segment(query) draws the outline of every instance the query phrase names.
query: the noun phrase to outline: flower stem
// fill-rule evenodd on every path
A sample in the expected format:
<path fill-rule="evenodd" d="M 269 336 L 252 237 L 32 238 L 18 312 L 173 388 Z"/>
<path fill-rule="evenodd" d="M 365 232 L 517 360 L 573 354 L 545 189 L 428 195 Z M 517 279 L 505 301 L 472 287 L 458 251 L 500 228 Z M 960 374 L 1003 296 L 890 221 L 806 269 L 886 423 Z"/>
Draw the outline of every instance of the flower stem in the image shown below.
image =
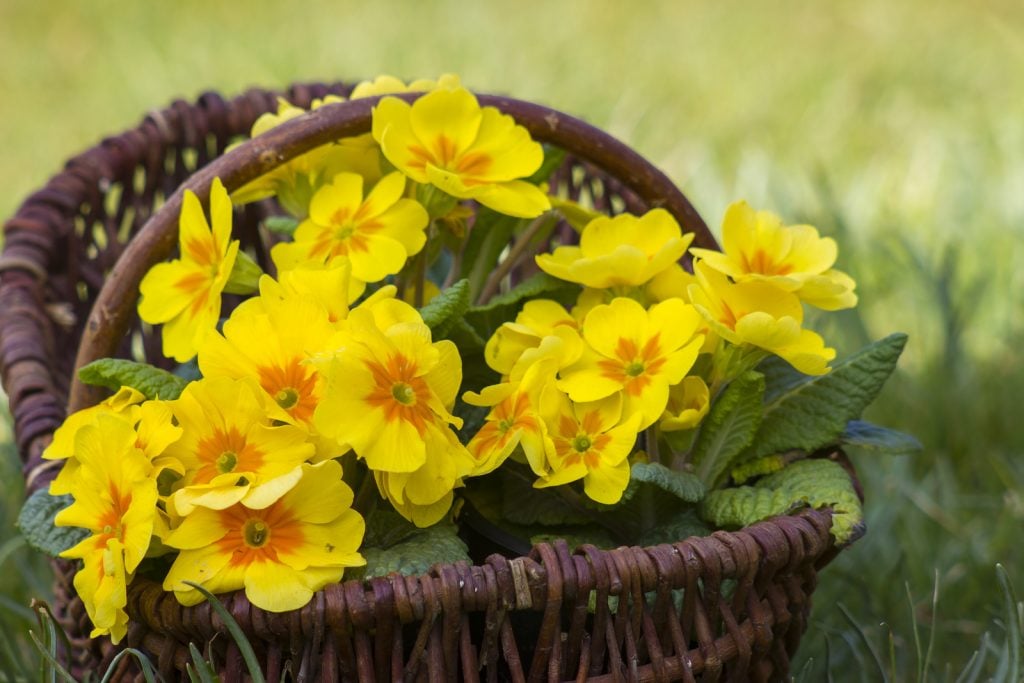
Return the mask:
<path fill-rule="evenodd" d="M 543 214 L 532 222 L 513 244 L 508 255 L 491 274 L 486 281 L 477 300 L 478 306 L 486 303 L 498 290 L 502 281 L 526 256 L 532 255 L 529 248 L 538 246 L 539 237 L 543 237 L 545 232 L 550 232 L 558 222 L 558 215 L 552 212 Z"/>

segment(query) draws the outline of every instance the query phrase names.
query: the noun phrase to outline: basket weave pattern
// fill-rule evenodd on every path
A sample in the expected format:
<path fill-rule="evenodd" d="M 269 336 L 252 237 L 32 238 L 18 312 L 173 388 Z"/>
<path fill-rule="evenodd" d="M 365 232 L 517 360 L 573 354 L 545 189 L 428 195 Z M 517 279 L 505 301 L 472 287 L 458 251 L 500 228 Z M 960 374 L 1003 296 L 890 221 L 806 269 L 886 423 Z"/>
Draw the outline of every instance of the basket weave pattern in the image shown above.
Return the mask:
<path fill-rule="evenodd" d="M 806 511 L 733 532 L 648 548 L 599 549 L 586 545 L 572 553 L 564 542 L 536 545 L 528 557 L 509 559 L 495 554 L 479 565 L 437 565 L 427 575 L 346 582 L 323 589 L 301 610 L 277 615 L 252 607 L 241 591 L 225 597 L 225 604 L 250 638 L 272 681 L 288 670 L 296 680 L 609 680 L 783 680 L 805 627 L 818 570 L 835 556 L 828 511 Z M 5 246 L 0 261 L 0 369 L 15 423 L 15 435 L 29 492 L 45 487 L 56 473 L 55 464 L 40 457 L 66 413 L 68 404 L 96 398 L 86 389 L 71 386 L 76 359 L 83 360 L 83 338 L 95 338 L 111 314 L 99 293 L 130 239 L 148 223 L 168 222 L 175 193 L 250 128 L 258 115 L 276 108 L 276 92 L 252 90 L 229 101 L 213 92 L 150 114 L 142 124 L 75 157 L 39 191 L 31 195 L 5 225 Z M 482 103 L 535 115 L 534 135 L 571 152 L 550 183 L 571 199 L 585 197 L 601 211 L 642 213 L 656 205 L 665 205 L 703 247 L 715 242 L 686 199 L 655 169 L 633 153 L 622 158 L 621 145 L 571 118 L 552 118 L 534 105 L 482 96 Z M 167 680 L 184 679 L 189 642 L 211 643 L 226 681 L 244 680 L 245 670 L 240 653 L 207 603 L 185 609 L 158 585 L 139 576 L 130 586 L 127 610 L 132 620 L 125 644 L 150 651 Z M 57 560 L 55 608 L 73 643 L 73 665 L 80 671 L 103 669 L 118 651 L 107 639 L 89 640 L 91 626 L 71 584 L 75 565 Z M 141 328 L 131 305 L 122 331 L 97 352 L 161 362 L 159 337 Z M 235 233 L 268 265 L 257 227 L 269 206 L 261 202 L 235 212 Z M 301 107 L 328 94 L 347 94 L 346 85 L 294 85 L 284 96 Z M 152 262 L 163 258 L 174 243 L 165 239 L 146 254 Z M 127 657 L 117 673 L 120 680 L 142 679 Z"/>

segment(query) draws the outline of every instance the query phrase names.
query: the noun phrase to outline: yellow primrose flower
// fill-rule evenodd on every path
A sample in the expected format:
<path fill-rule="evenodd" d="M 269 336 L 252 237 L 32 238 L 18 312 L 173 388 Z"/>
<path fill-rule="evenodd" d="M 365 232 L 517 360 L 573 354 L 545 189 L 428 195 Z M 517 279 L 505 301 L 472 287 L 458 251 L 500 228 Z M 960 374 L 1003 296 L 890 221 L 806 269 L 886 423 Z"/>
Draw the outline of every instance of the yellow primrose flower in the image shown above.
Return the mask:
<path fill-rule="evenodd" d="M 613 217 L 602 216 L 591 221 L 583 230 L 579 246 L 564 246 L 556 248 L 553 253 L 536 255 L 537 266 L 557 278 L 595 288 L 616 288 L 616 294 L 628 296 L 630 289 L 643 285 L 663 271 L 670 268 L 682 256 L 693 239 L 693 233 L 683 235 L 677 221 L 665 209 L 654 209 L 639 217 L 629 214 L 623 214 Z"/>
<path fill-rule="evenodd" d="M 314 592 L 341 579 L 345 568 L 364 565 L 365 561 L 358 552 L 365 530 L 363 518 L 351 508 L 353 493 L 341 480 L 341 466 L 335 461 L 326 461 L 316 465 L 302 464 L 300 480 L 277 501 L 262 509 L 253 509 L 239 503 L 222 510 L 198 508 L 164 539 L 165 544 L 181 551 L 165 578 L 164 589 L 173 592 L 182 605 L 195 605 L 203 600 L 202 594 L 183 582 L 192 581 L 215 593 L 223 593 L 244 588 L 247 599 L 256 607 L 273 612 L 281 612 L 298 609 L 308 603 Z"/>
<path fill-rule="evenodd" d="M 132 421 L 132 409 L 146 399 L 144 395 L 131 387 L 122 387 L 115 394 L 96 405 L 78 411 L 67 417 L 54 434 L 51 442 L 42 453 L 42 458 L 48 460 L 65 460 L 64 466 L 49 486 L 49 493 L 55 496 L 69 493 L 80 463 L 75 456 L 76 433 L 84 426 L 95 423 L 98 416 L 105 414 L 117 416 L 128 422 Z"/>
<path fill-rule="evenodd" d="M 194 357 L 203 338 L 218 322 L 221 309 L 221 295 L 230 276 L 238 253 L 239 242 L 230 240 L 232 225 L 232 205 L 219 178 L 213 181 L 210 193 L 212 231 L 195 193 L 185 190 L 179 225 L 180 259 L 156 265 L 147 272 L 140 285 L 141 298 L 138 308 L 140 319 L 151 324 L 163 324 L 162 336 L 164 354 L 181 363 Z"/>
<path fill-rule="evenodd" d="M 429 221 L 426 210 L 416 201 L 403 198 L 406 179 L 397 171 L 383 178 L 364 199 L 362 176 L 349 173 L 339 173 L 332 182 L 316 192 L 310 205 L 310 216 L 295 229 L 294 242 L 277 244 L 272 250 L 273 261 L 286 269 L 302 262 L 311 260 L 323 263 L 339 255 L 347 256 L 351 263 L 352 277 L 365 282 L 376 282 L 401 270 L 408 258 L 421 250 L 426 240 L 425 229 Z"/>
<path fill-rule="evenodd" d="M 301 219 L 307 216 L 311 196 L 324 184 L 328 182 L 338 173 L 344 171 L 360 172 L 365 169 L 371 173 L 373 182 L 379 177 L 379 153 L 377 149 L 368 149 L 359 145 L 326 144 L 298 156 L 239 188 L 232 193 L 231 200 L 240 205 L 275 196 L 283 208 L 294 217 Z M 303 115 L 307 112 L 282 98 L 278 98 L 278 111 L 265 113 L 258 118 L 251 129 L 251 137 L 255 138 L 285 122 Z M 310 110 L 316 109 L 320 106 L 345 101 L 341 97 L 330 95 L 322 100 L 313 100 Z"/>
<path fill-rule="evenodd" d="M 710 390 L 702 378 L 694 376 L 689 376 L 684 378 L 682 382 L 670 388 L 669 401 L 660 423 L 662 431 L 668 432 L 695 428 L 708 412 L 710 405 Z"/>
<path fill-rule="evenodd" d="M 829 371 L 828 363 L 835 357 L 835 349 L 825 347 L 823 339 L 817 334 L 802 328 L 803 310 L 797 295 L 779 289 L 767 281 L 730 282 L 726 276 L 709 267 L 701 260 L 694 265 L 698 283 L 690 286 L 690 296 L 694 306 L 709 323 L 716 334 L 734 345 L 750 345 L 779 356 L 801 372 L 810 375 L 822 375 Z"/>
<path fill-rule="evenodd" d="M 593 500 L 605 504 L 614 504 L 620 500 L 630 478 L 629 454 L 636 441 L 642 415 L 637 413 L 620 423 L 623 402 L 621 394 L 614 394 L 599 401 L 574 403 L 564 395 L 560 397 L 548 421 L 548 426 L 556 454 L 552 473 L 534 484 L 539 488 L 556 486 L 583 479 L 584 493 Z"/>
<path fill-rule="evenodd" d="M 463 199 L 472 199 L 492 209 L 511 216 L 532 218 L 551 208 L 547 196 L 536 186 L 520 179 L 531 175 L 539 169 L 543 161 L 543 150 L 514 119 L 492 107 L 481 108 L 475 96 L 464 87 L 437 89 L 421 97 L 411 105 L 400 99 L 388 97 L 380 100 L 373 114 L 373 136 L 381 146 L 384 156 L 398 169 L 418 183 L 433 185 L 449 195 Z"/>
<path fill-rule="evenodd" d="M 146 554 L 153 534 L 157 499 L 156 480 L 151 476 L 152 464 L 136 445 L 136 433 L 128 422 L 111 414 L 99 414 L 94 423 L 82 426 L 75 435 L 74 452 L 81 466 L 71 490 L 75 503 L 56 514 L 55 525 L 80 527 L 92 532 L 87 538 L 60 554 L 65 558 L 83 560 L 84 566 L 75 574 L 74 585 L 94 626 L 90 638 L 109 634 L 115 644 L 123 638 L 127 630 L 126 593 L 130 577 Z"/>
<path fill-rule="evenodd" d="M 318 459 L 337 457 L 349 449 L 331 440 L 319 438 L 313 426 L 313 413 L 322 395 L 324 382 L 315 368 L 307 361 L 315 355 L 326 352 L 336 331 L 325 310 L 314 301 L 306 298 L 291 296 L 280 298 L 259 296 L 246 301 L 237 307 L 223 327 L 223 334 L 216 332 L 209 334 L 199 352 L 199 369 L 204 377 L 250 378 L 255 380 L 287 415 L 286 421 L 307 431 L 316 447 Z M 269 285 L 272 280 L 265 276 L 264 284 Z"/>
<path fill-rule="evenodd" d="M 295 485 L 300 476 L 299 465 L 314 455 L 314 446 L 306 442 L 306 434 L 302 429 L 288 424 L 274 426 L 274 421 L 288 416 L 251 380 L 214 377 L 190 383 L 170 408 L 183 430 L 181 438 L 168 447 L 158 464 L 167 459 L 181 464 L 174 469 L 185 472 L 178 488 L 170 499 L 179 515 L 189 515 L 196 506 L 224 509 L 241 501 L 252 508 L 266 507 Z"/>
<path fill-rule="evenodd" d="M 399 300 L 383 299 L 368 307 L 364 303 L 349 315 L 345 342 L 333 357 L 318 361 L 327 381 L 323 397 L 314 414 L 314 424 L 320 433 L 347 444 L 375 471 L 416 472 L 430 457 L 424 440 L 431 429 L 447 430 L 450 423 L 460 428 L 462 421 L 450 414 L 462 376 L 461 360 L 456 346 L 450 341 L 431 342 L 431 333 L 414 308 Z"/>
<path fill-rule="evenodd" d="M 645 429 L 661 416 L 668 402 L 670 386 L 679 383 L 693 365 L 703 342 L 699 329 L 702 325 L 700 317 L 693 307 L 677 299 L 671 299 L 654 305 L 647 311 L 632 299 L 616 298 L 610 304 L 597 306 L 587 316 L 583 325 L 583 337 L 587 345 L 579 361 L 563 371 L 558 386 L 577 402 L 597 401 L 622 391 L 624 415 L 642 414 L 639 429 Z"/>
<path fill-rule="evenodd" d="M 454 74 L 447 73 L 441 75 L 436 81 L 428 79 L 417 79 L 412 81 L 407 85 L 400 79 L 390 75 L 381 75 L 371 81 L 363 81 L 356 85 L 350 94 L 350 99 L 356 99 L 374 96 L 414 92 L 425 92 L 437 89 L 444 89 L 451 90 L 461 86 L 460 77 Z"/>
<path fill-rule="evenodd" d="M 471 474 L 474 465 L 465 446 L 461 444 L 453 431 L 436 425 L 428 425 L 423 438 L 427 455 L 424 465 L 413 472 L 398 472 L 374 471 L 375 481 L 382 496 L 401 514 L 418 527 L 427 527 L 440 521 L 450 509 L 453 499 L 453 489 L 462 485 L 462 478 Z"/>
<path fill-rule="evenodd" d="M 346 256 L 338 256 L 331 259 L 325 264 L 307 261 L 286 269 L 278 265 L 278 280 L 265 276 L 260 281 L 260 296 L 265 299 L 285 300 L 291 298 L 303 298 L 316 303 L 325 311 L 330 322 L 337 323 L 347 318 L 350 305 L 360 298 L 365 291 L 366 283 L 351 277 L 351 263 Z"/>
<path fill-rule="evenodd" d="M 722 230 L 723 252 L 705 249 L 695 249 L 691 252 L 709 267 L 728 276 L 735 282 L 762 281 L 797 295 L 804 302 L 826 310 L 846 309 L 856 305 L 855 282 L 847 274 L 832 268 L 837 256 L 837 245 L 833 239 L 820 237 L 818 231 L 810 225 L 784 225 L 778 216 L 768 211 L 754 211 L 746 202 L 738 201 L 729 206 L 724 216 Z"/>
<path fill-rule="evenodd" d="M 527 349 L 537 347 L 543 338 L 552 334 L 556 328 L 565 327 L 574 330 L 578 329 L 577 321 L 557 302 L 544 299 L 535 299 L 526 303 L 513 322 L 506 322 L 499 327 L 488 341 L 485 348 L 485 360 L 490 367 L 502 375 L 508 375 L 517 361 Z"/>

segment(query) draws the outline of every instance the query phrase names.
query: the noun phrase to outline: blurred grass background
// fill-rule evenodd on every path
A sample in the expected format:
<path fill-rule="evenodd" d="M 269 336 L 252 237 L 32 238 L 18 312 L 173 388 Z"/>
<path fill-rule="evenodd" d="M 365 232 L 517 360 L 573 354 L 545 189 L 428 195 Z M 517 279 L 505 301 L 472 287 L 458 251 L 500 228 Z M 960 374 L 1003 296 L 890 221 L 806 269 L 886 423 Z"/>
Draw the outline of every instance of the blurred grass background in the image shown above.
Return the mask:
<path fill-rule="evenodd" d="M 841 267 L 858 279 L 862 307 L 828 322 L 823 331 L 841 355 L 894 330 L 911 334 L 900 369 L 870 417 L 920 437 L 926 450 L 914 460 L 854 455 L 867 492 L 868 535 L 824 573 L 796 670 L 807 665 L 805 680 L 877 680 L 872 647 L 894 680 L 910 680 L 922 669 L 913 641 L 915 622 L 926 640 L 934 629 L 935 652 L 925 677 L 961 671 L 973 651 L 1002 639 L 996 561 L 1024 588 L 1024 431 L 1019 421 L 1024 400 L 1024 301 L 1024 44 L 1024 6 L 1016 1 L 843 0 L 826 3 L 769 0 L 762 3 L 653 1 L 628 4 L 610 0 L 416 3 L 309 0 L 301 4 L 251 0 L 247 4 L 184 0 L 173 3 L 0 0 L 0 214 L 6 217 L 69 156 L 137 122 L 146 110 L 214 88 L 231 95 L 251 85 L 283 86 L 292 81 L 355 79 L 390 73 L 408 78 L 456 71 L 474 89 L 536 100 L 585 118 L 630 143 L 676 180 L 715 230 L 728 203 L 737 197 L 780 213 L 791 222 L 809 222 L 841 241 Z M 17 462 L 6 431 L 0 431 L 4 450 L 0 486 L 0 625 L 8 635 L 27 631 L 29 597 L 47 595 L 46 564 L 26 550 L 11 527 L 21 500 Z M 936 574 L 941 593 L 935 614 L 931 595 Z"/>

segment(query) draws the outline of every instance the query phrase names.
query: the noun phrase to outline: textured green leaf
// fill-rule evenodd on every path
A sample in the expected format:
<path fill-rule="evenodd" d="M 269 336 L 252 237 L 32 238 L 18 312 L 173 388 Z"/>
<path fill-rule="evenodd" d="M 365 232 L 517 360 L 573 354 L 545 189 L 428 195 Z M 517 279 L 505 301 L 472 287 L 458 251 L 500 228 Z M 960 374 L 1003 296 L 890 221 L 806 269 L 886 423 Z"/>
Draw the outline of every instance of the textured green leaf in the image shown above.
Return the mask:
<path fill-rule="evenodd" d="M 923 450 L 922 444 L 912 435 L 883 427 L 868 422 L 857 420 L 850 420 L 840 441 L 844 444 L 881 453 L 893 455 L 914 455 Z"/>
<path fill-rule="evenodd" d="M 876 397 L 893 370 L 906 342 L 906 335 L 894 334 L 869 346 L 838 364 L 826 375 L 808 378 L 800 382 L 790 379 L 784 383 L 785 389 L 781 391 L 774 388 L 770 394 L 773 398 L 765 404 L 762 422 L 751 447 L 741 457 L 741 462 L 794 449 L 800 449 L 809 452 L 838 442 L 850 420 L 858 419 L 863 411 Z"/>
<path fill-rule="evenodd" d="M 732 469 L 730 475 L 733 481 L 738 484 L 741 484 L 749 479 L 762 476 L 776 472 L 784 468 L 786 464 L 786 459 L 780 455 L 774 455 L 760 458 L 744 463 Z"/>
<path fill-rule="evenodd" d="M 378 505 L 365 518 L 364 546 L 370 546 L 382 549 L 387 549 L 418 533 L 420 529 L 407 520 L 392 508 Z"/>
<path fill-rule="evenodd" d="M 419 529 L 414 534 L 387 548 L 371 547 L 363 547 L 362 552 L 367 562 L 363 576 L 367 578 L 382 576 L 395 572 L 405 575 L 416 575 L 425 573 L 435 564 L 470 560 L 467 547 L 457 534 L 456 525 L 449 523 L 441 523 L 424 529 Z"/>
<path fill-rule="evenodd" d="M 564 305 L 571 303 L 579 292 L 579 286 L 563 281 L 542 272 L 533 275 L 508 291 L 493 297 L 484 305 L 470 307 L 466 314 L 466 319 L 478 332 L 482 338 L 489 338 L 502 323 L 513 320 L 526 300 L 543 297 L 553 299 Z"/>
<path fill-rule="evenodd" d="M 631 487 L 646 483 L 659 488 L 671 494 L 685 502 L 696 503 L 703 499 L 705 492 L 705 486 L 697 476 L 689 472 L 684 472 L 673 470 L 658 463 L 643 463 L 639 462 L 632 465 L 630 483 Z"/>
<path fill-rule="evenodd" d="M 576 507 L 553 488 L 535 488 L 528 482 L 514 475 L 505 474 L 501 479 L 502 487 L 502 501 L 501 516 L 508 521 L 521 526 L 543 526 L 585 524 L 591 520 L 587 512 Z"/>
<path fill-rule="evenodd" d="M 666 543 L 674 543 L 693 536 L 706 536 L 711 532 L 706 524 L 701 520 L 694 509 L 688 508 L 664 516 L 661 523 L 647 530 L 636 539 L 636 544 L 644 547 Z"/>
<path fill-rule="evenodd" d="M 76 527 L 54 527 L 54 519 L 57 513 L 74 502 L 70 495 L 52 496 L 45 490 L 36 490 L 26 501 L 21 510 L 16 524 L 28 544 L 34 548 L 52 557 L 56 557 L 62 552 L 73 546 L 88 536 L 89 531 Z"/>
<path fill-rule="evenodd" d="M 703 421 L 693 449 L 692 460 L 699 478 L 709 488 L 714 488 L 733 465 L 736 458 L 752 441 L 762 419 L 762 399 L 765 388 L 764 377 L 756 371 L 748 371 L 731 382 L 715 400 L 708 414 Z"/>
<path fill-rule="evenodd" d="M 86 384 L 104 387 L 116 391 L 124 385 L 136 389 L 148 399 L 174 400 L 178 398 L 188 382 L 184 379 L 162 369 L 143 363 L 121 359 L 106 358 L 95 361 L 79 369 L 79 379 Z"/>
<path fill-rule="evenodd" d="M 450 328 L 462 318 L 469 306 L 470 302 L 469 284 L 467 280 L 461 280 L 444 290 L 421 309 L 420 313 L 425 323 L 431 328 L 433 335 L 437 338 L 443 338 Z"/>
<path fill-rule="evenodd" d="M 783 469 L 760 480 L 754 485 L 723 489 L 709 493 L 700 510 L 706 521 L 719 528 L 738 528 L 806 506 L 814 508 L 832 507 L 833 513 L 832 534 L 839 543 L 848 543 L 863 534 L 863 515 L 861 505 L 848 473 L 838 463 L 823 459 L 807 459 L 791 463 Z"/>

